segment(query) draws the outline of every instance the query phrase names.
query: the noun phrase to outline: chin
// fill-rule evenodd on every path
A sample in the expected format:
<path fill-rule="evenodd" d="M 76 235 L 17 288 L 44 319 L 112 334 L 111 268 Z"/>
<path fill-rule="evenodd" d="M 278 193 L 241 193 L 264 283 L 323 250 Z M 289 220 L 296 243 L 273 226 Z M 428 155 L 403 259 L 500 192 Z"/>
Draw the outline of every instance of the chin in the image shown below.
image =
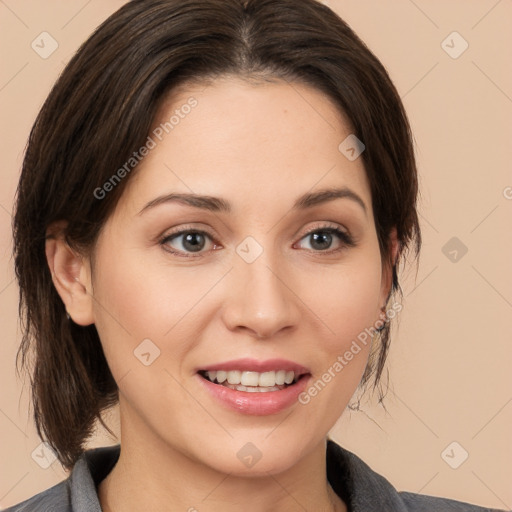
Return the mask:
<path fill-rule="evenodd" d="M 259 477 L 279 474 L 288 470 L 300 461 L 307 446 L 301 446 L 298 441 L 288 438 L 284 440 L 279 436 L 273 440 L 268 437 L 269 431 L 265 431 L 231 438 L 223 443 L 219 443 L 219 438 L 212 439 L 209 445 L 200 450 L 199 459 L 202 463 L 219 472 L 242 477 Z M 205 452 L 210 455 L 205 457 Z"/>

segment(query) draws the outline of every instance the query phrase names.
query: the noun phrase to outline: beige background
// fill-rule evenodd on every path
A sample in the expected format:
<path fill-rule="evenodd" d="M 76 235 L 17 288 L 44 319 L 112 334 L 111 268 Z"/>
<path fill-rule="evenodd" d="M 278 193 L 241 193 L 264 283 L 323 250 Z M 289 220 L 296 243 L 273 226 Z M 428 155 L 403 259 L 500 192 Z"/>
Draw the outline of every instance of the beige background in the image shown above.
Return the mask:
<path fill-rule="evenodd" d="M 512 123 L 512 71 L 510 66 L 512 3 L 501 0 L 393 0 L 384 1 L 326 0 L 355 30 L 384 63 L 403 98 L 415 135 L 422 190 L 421 215 L 424 243 L 417 279 L 412 269 L 403 281 L 404 310 L 400 315 L 400 331 L 394 335 L 388 367 L 392 386 L 386 400 L 387 414 L 380 407 L 365 404 L 362 412 L 346 412 L 332 431 L 333 439 L 356 453 L 401 490 L 444 496 L 489 506 L 511 509 L 510 462 L 512 458 L 511 314 L 512 310 L 512 175 L 510 171 Z M 6 507 L 49 487 L 66 476 L 57 462 L 44 470 L 31 455 L 40 443 L 27 410 L 29 389 L 15 375 L 15 354 L 20 339 L 17 324 L 17 290 L 11 261 L 11 219 L 12 203 L 27 136 L 37 112 L 63 66 L 94 28 L 125 1 L 0 0 L 0 29 L 2 64 L 0 72 L 1 137 L 0 208 L 0 315 L 2 338 L 0 349 L 0 508 Z M 31 49 L 31 43 L 42 31 L 48 31 L 60 46 L 49 58 L 43 59 Z M 469 251 L 453 263 L 446 255 L 454 248 L 441 249 L 455 236 Z M 455 30 L 470 46 L 456 59 L 445 51 L 460 52 L 465 42 L 456 35 L 444 40 Z M 100 434 L 91 444 L 98 445 L 115 442 Z M 461 461 L 465 449 L 470 457 L 456 469 L 449 467 Z M 453 450 L 443 451 L 454 441 L 460 443 Z"/>

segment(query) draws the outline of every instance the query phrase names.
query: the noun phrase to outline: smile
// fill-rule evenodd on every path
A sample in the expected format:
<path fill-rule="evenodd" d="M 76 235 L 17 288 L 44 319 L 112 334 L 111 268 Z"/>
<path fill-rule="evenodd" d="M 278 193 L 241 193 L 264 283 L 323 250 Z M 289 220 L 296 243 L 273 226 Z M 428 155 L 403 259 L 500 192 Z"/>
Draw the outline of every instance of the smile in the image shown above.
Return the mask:
<path fill-rule="evenodd" d="M 209 399 L 223 408 L 240 413 L 250 415 L 267 415 L 276 414 L 285 410 L 298 403 L 298 397 L 307 386 L 312 376 L 309 369 L 292 361 L 283 359 L 259 360 L 247 358 L 216 363 L 209 366 L 195 369 L 199 384 Z"/>
<path fill-rule="evenodd" d="M 237 370 L 211 370 L 207 371 L 199 372 L 202 376 L 212 382 L 234 390 L 248 392 L 272 392 L 279 391 L 297 382 L 301 375 L 292 371 L 288 371 L 284 370 L 261 372 Z"/>

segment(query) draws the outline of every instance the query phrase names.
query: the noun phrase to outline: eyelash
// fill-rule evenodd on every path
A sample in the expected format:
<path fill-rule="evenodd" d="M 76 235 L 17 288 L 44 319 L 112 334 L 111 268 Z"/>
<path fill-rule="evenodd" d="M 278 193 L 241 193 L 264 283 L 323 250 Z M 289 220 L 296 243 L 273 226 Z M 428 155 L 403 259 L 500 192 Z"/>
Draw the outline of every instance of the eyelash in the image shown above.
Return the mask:
<path fill-rule="evenodd" d="M 352 236 L 346 232 L 336 227 L 326 225 L 313 228 L 303 235 L 300 240 L 301 240 L 314 233 L 318 232 L 336 235 L 342 244 L 342 247 L 332 250 L 319 251 L 309 250 L 307 251 L 319 254 L 331 254 L 336 253 L 346 248 L 354 247 L 356 245 Z M 179 257 L 190 258 L 195 258 L 203 256 L 201 252 L 195 254 L 178 251 L 171 249 L 167 246 L 168 242 L 182 235 L 193 233 L 205 236 L 211 239 L 215 245 L 214 237 L 206 231 L 198 229 L 186 228 L 170 234 L 167 234 L 159 240 L 159 244 L 164 247 L 165 250 Z"/>

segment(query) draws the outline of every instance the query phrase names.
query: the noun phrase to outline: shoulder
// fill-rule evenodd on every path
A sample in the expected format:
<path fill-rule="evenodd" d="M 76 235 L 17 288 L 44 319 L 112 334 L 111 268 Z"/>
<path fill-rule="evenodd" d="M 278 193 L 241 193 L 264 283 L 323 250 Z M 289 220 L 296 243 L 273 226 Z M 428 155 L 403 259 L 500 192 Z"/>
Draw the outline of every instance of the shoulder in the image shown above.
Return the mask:
<path fill-rule="evenodd" d="M 21 503 L 8 508 L 3 512 L 101 512 L 96 487 L 111 470 L 119 458 L 120 446 L 116 445 L 88 450 L 79 458 L 67 479 Z"/>
<path fill-rule="evenodd" d="M 399 492 L 399 494 L 406 507 L 406 511 L 417 512 L 430 512 L 434 511 L 451 512 L 501 512 L 497 509 L 492 509 L 450 499 L 419 494 L 408 492 Z"/>
<path fill-rule="evenodd" d="M 64 480 L 58 484 L 18 504 L 4 510 L 4 512 L 46 512 L 50 510 L 56 512 L 72 512 L 70 495 L 69 480 Z"/>
<path fill-rule="evenodd" d="M 347 503 L 351 511 L 379 512 L 501 512 L 496 509 L 482 507 L 450 499 L 407 492 L 398 492 L 386 478 L 372 470 L 367 464 L 356 455 L 338 445 L 329 438 L 327 446 L 327 471 L 328 479 L 335 492 Z"/>

